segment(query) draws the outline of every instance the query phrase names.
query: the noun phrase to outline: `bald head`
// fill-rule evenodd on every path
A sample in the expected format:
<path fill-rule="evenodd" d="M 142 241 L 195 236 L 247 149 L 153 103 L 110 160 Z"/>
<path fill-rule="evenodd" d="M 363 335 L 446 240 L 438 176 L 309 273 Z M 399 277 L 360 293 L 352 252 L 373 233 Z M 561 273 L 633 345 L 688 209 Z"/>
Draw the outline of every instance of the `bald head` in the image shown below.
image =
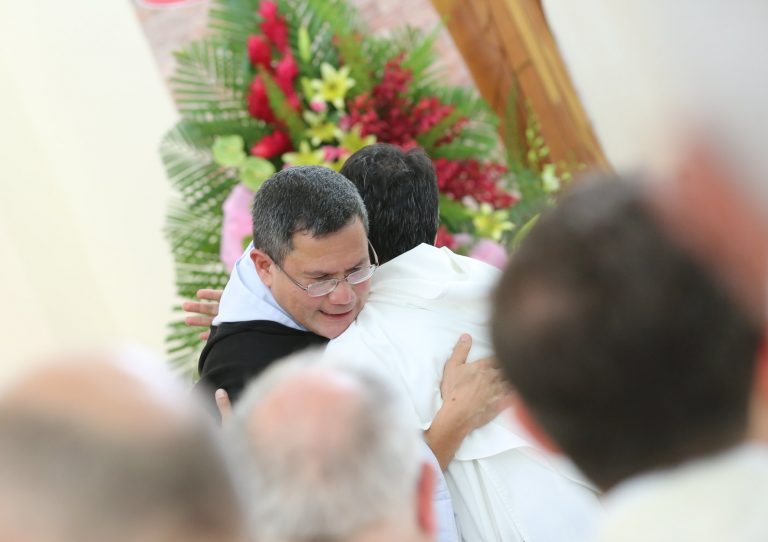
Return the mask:
<path fill-rule="evenodd" d="M 378 374 L 359 365 L 319 359 L 320 353 L 302 353 L 272 367 L 253 383 L 239 403 L 231 430 L 238 456 L 238 469 L 246 486 L 249 519 L 256 539 L 267 541 L 350 540 L 373 529 L 394 527 L 401 530 L 389 539 L 410 540 L 408 530 L 417 531 L 415 505 L 422 464 L 416 427 L 412 425 L 401 398 Z"/>
<path fill-rule="evenodd" d="M 23 377 L 0 394 L 0 411 L 46 417 L 108 434 L 147 436 L 163 432 L 181 423 L 188 410 L 181 407 L 185 404 L 179 384 L 160 366 L 153 361 L 136 358 L 132 367 L 118 358 L 92 356 L 56 360 Z"/>
<path fill-rule="evenodd" d="M 195 407 L 188 403 L 180 387 L 161 366 L 136 357 L 80 358 L 52 363 L 29 374 L 0 393 L 0 539 L 39 541 L 66 541 L 113 540 L 118 541 L 239 540 L 241 525 L 236 497 L 226 468 L 210 430 L 199 422 L 204 416 L 194 416 Z"/>
<path fill-rule="evenodd" d="M 334 452 L 349 445 L 359 421 L 365 391 L 359 382 L 350 377 L 327 368 L 313 368 L 281 383 L 253 409 L 250 417 L 249 430 L 252 434 L 278 441 L 296 448 L 311 448 L 319 455 Z"/>

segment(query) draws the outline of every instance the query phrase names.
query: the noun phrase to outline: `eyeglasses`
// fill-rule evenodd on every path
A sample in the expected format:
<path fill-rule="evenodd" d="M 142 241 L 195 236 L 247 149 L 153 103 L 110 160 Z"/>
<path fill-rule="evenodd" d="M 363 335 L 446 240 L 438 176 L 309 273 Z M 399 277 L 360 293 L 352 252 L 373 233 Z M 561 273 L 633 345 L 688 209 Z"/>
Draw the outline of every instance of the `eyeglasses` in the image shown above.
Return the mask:
<path fill-rule="evenodd" d="M 368 240 L 368 244 L 373 254 L 375 263 L 355 270 L 345 276 L 341 279 L 334 278 L 303 285 L 290 276 L 280 265 L 275 262 L 275 264 L 286 277 L 298 287 L 303 290 L 311 297 L 320 297 L 328 295 L 334 291 L 342 281 L 346 281 L 349 285 L 355 285 L 360 284 L 372 278 L 378 265 L 378 258 L 374 248 Z"/>

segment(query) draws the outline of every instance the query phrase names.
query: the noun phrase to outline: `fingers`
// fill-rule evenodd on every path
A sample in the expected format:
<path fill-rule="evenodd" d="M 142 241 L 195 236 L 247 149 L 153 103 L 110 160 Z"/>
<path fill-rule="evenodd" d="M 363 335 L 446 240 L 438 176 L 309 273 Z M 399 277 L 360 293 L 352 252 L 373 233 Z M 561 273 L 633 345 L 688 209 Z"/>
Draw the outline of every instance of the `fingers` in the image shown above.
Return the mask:
<path fill-rule="evenodd" d="M 202 341 L 206 341 L 209 339 L 210 335 L 210 331 L 206 331 L 198 334 L 199 339 Z"/>
<path fill-rule="evenodd" d="M 198 299 L 203 300 L 216 301 L 220 301 L 224 290 L 206 289 L 201 289 L 196 292 Z"/>
<path fill-rule="evenodd" d="M 462 334 L 454 347 L 450 356 L 446 362 L 444 370 L 453 367 L 466 363 L 467 357 L 471 348 L 472 342 L 471 336 L 467 334 Z"/>
<path fill-rule="evenodd" d="M 184 320 L 185 324 L 189 326 L 198 327 L 208 327 L 212 324 L 213 318 L 209 316 L 187 316 Z"/>
<path fill-rule="evenodd" d="M 182 303 L 182 309 L 187 312 L 189 312 L 206 315 L 217 316 L 219 307 L 218 303 L 210 303 L 208 302 L 204 303 L 192 301 L 186 301 Z"/>
<path fill-rule="evenodd" d="M 215 397 L 216 403 L 220 413 L 222 420 L 222 425 L 228 423 L 232 415 L 232 408 L 227 392 L 223 389 L 217 389 L 215 393 Z"/>

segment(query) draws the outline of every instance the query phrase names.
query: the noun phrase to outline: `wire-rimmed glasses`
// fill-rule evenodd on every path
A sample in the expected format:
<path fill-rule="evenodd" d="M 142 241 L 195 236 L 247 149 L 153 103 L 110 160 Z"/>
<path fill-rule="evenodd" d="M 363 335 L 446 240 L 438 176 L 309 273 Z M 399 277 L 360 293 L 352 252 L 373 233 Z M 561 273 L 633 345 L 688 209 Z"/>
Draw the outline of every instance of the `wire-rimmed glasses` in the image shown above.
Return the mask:
<path fill-rule="evenodd" d="M 340 279 L 334 278 L 311 283 L 303 285 L 290 276 L 280 265 L 274 262 L 284 275 L 299 288 L 303 290 L 311 297 L 320 297 L 328 295 L 334 291 L 342 281 L 346 281 L 349 285 L 357 285 L 371 279 L 375 272 L 378 265 L 378 257 L 375 250 L 369 240 L 368 242 L 374 257 L 374 263 L 357 269 Z"/>

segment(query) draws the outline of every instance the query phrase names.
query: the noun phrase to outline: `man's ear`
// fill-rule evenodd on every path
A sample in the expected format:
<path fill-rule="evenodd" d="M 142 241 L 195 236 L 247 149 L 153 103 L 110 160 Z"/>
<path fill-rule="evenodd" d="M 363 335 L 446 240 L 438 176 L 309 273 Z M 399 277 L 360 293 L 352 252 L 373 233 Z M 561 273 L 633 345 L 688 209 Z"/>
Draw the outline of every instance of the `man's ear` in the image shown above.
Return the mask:
<path fill-rule="evenodd" d="M 273 260 L 264 252 L 257 249 L 252 249 L 250 253 L 250 257 L 255 267 L 257 273 L 263 284 L 268 287 L 271 287 L 274 273 L 276 272 Z"/>
<path fill-rule="evenodd" d="M 433 466 L 427 462 L 423 462 L 421 466 L 421 472 L 419 477 L 416 495 L 417 515 L 417 519 L 419 528 L 429 539 L 433 539 L 437 533 L 437 520 L 434 505 L 434 496 L 436 485 L 436 472 Z"/>
<path fill-rule="evenodd" d="M 749 419 L 749 436 L 754 439 L 764 442 L 768 442 L 768 328 L 766 328 L 763 334 L 762 341 L 757 353 L 757 358 L 755 362 L 754 377 L 752 384 Z"/>
<path fill-rule="evenodd" d="M 541 427 L 532 414 L 519 395 L 515 395 L 514 402 L 514 414 L 519 422 L 538 443 L 547 451 L 558 454 L 562 453 L 561 449 Z"/>

